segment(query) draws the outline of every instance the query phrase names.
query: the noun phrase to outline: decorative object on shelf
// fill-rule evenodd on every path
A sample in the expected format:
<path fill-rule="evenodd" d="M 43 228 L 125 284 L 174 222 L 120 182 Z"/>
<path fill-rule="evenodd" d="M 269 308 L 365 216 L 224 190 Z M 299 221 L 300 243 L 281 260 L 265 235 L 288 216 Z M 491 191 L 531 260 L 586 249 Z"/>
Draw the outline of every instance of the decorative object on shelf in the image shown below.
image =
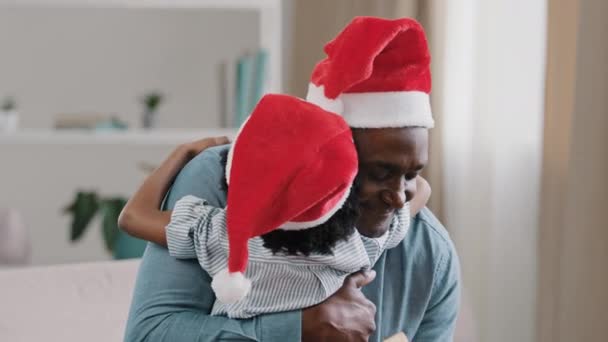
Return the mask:
<path fill-rule="evenodd" d="M 97 214 L 101 215 L 101 221 L 102 233 L 106 249 L 112 254 L 115 259 L 122 259 L 137 258 L 142 256 L 146 245 L 145 241 L 134 238 L 123 232 L 118 227 L 118 217 L 127 201 L 124 197 L 113 197 L 103 198 L 93 191 L 78 191 L 74 200 L 68 207 L 64 209 L 64 213 L 72 215 L 72 220 L 70 234 L 70 241 L 75 242 L 81 239 L 87 229 Z"/>
<path fill-rule="evenodd" d="M 27 229 L 22 216 L 19 211 L 13 208 L 0 208 L 0 265 L 25 265 L 29 263 L 31 255 L 31 243 Z"/>
<path fill-rule="evenodd" d="M 252 90 L 249 101 L 249 113 L 251 113 L 259 101 L 265 93 L 265 88 L 267 77 L 267 68 L 268 54 L 265 49 L 259 49 L 256 53 L 254 57 L 253 83 Z"/>
<path fill-rule="evenodd" d="M 128 129 L 128 125 L 124 122 L 117 118 L 117 117 L 114 116 L 107 120 L 105 120 L 100 122 L 95 125 L 95 131 L 123 131 Z"/>
<path fill-rule="evenodd" d="M 234 122 L 236 110 L 235 106 L 236 102 L 235 97 L 236 91 L 235 62 L 229 59 L 226 59 L 219 62 L 217 67 L 218 75 L 218 96 L 220 107 L 220 118 L 219 116 L 220 127 L 225 128 L 230 128 L 235 126 Z"/>
<path fill-rule="evenodd" d="M 158 107 L 163 103 L 164 97 L 162 93 L 158 92 L 151 92 L 143 96 L 142 101 L 143 106 L 144 104 L 143 123 L 143 128 L 147 129 L 155 127 L 156 125 Z"/>
<path fill-rule="evenodd" d="M 63 113 L 55 115 L 54 128 L 64 130 L 106 130 L 110 129 L 114 130 L 116 129 L 121 130 L 127 128 L 127 125 L 118 119 L 116 115 L 103 114 L 99 113 Z"/>
<path fill-rule="evenodd" d="M 250 54 L 246 54 L 237 60 L 236 73 L 235 115 L 234 124 L 240 127 L 248 115 L 249 113 L 249 102 L 251 98 L 252 88 L 253 80 L 252 82 L 253 70 L 253 58 Z"/>
<path fill-rule="evenodd" d="M 257 103 L 265 93 L 267 77 L 267 69 L 268 53 L 263 49 L 259 49 L 253 54 L 247 53 L 237 60 L 236 71 L 236 93 L 234 97 L 235 104 L 234 122 L 235 127 L 240 127 L 249 115 Z"/>
<path fill-rule="evenodd" d="M 3 101 L 0 107 L 0 132 L 13 132 L 17 130 L 19 121 L 19 117 L 18 113 L 15 99 L 11 97 L 6 97 Z"/>

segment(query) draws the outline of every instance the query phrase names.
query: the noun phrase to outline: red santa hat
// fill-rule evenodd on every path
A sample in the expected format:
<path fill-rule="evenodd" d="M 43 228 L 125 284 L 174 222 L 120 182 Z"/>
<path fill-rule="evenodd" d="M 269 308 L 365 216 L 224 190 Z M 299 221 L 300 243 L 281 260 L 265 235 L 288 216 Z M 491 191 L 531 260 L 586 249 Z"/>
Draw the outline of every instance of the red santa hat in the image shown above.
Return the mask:
<path fill-rule="evenodd" d="M 349 194 L 358 166 L 357 156 L 350 128 L 343 118 L 306 101 L 285 95 L 266 95 L 260 101 L 249 118 L 242 126 L 229 152 L 226 170 L 226 177 L 229 184 L 227 203 L 227 227 L 229 246 L 228 268 L 215 275 L 211 286 L 222 303 L 232 303 L 243 298 L 249 292 L 250 282 L 244 275 L 248 261 L 248 240 L 277 229 L 298 230 L 314 227 L 326 222 L 333 214 L 341 208 Z"/>
<path fill-rule="evenodd" d="M 421 25 L 413 19 L 405 18 L 393 20 L 371 17 L 357 17 L 333 40 L 326 45 L 324 50 L 327 55 L 314 69 L 308 91 L 307 100 L 317 104 L 325 109 L 342 115 L 351 127 L 364 127 L 371 128 L 416 126 L 430 128 L 434 126 L 430 104 L 429 95 L 431 88 L 430 55 L 424 31 Z"/>

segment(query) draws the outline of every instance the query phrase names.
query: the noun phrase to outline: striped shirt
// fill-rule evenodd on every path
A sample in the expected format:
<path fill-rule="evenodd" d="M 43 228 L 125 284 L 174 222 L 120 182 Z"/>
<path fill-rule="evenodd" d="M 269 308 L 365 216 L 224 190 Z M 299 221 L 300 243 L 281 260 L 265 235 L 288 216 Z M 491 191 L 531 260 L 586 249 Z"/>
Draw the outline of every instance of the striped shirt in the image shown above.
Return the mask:
<path fill-rule="evenodd" d="M 271 250 L 264 247 L 262 237 L 256 237 L 248 240 L 249 260 L 245 276 L 251 280 L 251 290 L 245 298 L 235 303 L 225 304 L 216 300 L 211 315 L 225 315 L 231 318 L 248 318 L 262 314 L 302 309 L 318 304 L 337 291 L 343 284 L 345 277 L 355 272 L 372 267 L 381 255 L 384 250 L 397 246 L 404 238 L 410 223 L 409 204 L 399 211 L 386 234 L 379 238 L 367 238 L 355 231 L 347 240 L 338 242 L 333 249 L 333 255 L 312 254 L 308 256 L 297 255 L 273 254 Z M 166 228 L 167 241 L 169 252 L 173 257 L 180 259 L 198 259 L 200 266 L 213 277 L 227 267 L 228 245 L 225 210 L 208 205 L 205 200 L 192 196 L 186 196 L 178 201 L 173 210 L 170 222 Z"/>

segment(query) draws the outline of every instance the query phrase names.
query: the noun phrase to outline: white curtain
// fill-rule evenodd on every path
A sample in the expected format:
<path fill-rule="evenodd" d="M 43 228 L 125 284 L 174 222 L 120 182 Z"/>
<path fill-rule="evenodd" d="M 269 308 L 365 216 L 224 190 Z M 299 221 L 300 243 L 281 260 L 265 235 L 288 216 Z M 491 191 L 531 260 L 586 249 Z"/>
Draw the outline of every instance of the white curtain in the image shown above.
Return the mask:
<path fill-rule="evenodd" d="M 434 106 L 442 108 L 441 127 L 442 163 L 440 171 L 443 182 L 441 202 L 445 221 L 456 244 L 462 263 L 464 284 L 472 302 L 480 340 L 497 342 L 506 341 L 535 342 L 535 310 L 537 243 L 544 92 L 546 0 L 451 0 L 443 2 L 444 8 L 438 9 L 432 20 L 439 21 L 444 43 L 442 53 L 434 55 L 442 74 L 442 83 L 433 89 L 436 96 Z"/>

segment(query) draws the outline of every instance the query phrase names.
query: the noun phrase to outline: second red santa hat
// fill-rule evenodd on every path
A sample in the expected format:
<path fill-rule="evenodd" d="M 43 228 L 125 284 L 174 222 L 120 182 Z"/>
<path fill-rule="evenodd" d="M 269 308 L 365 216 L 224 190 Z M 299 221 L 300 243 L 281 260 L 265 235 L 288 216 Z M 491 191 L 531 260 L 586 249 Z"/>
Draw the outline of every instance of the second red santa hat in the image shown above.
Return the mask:
<path fill-rule="evenodd" d="M 429 97 L 431 89 L 430 55 L 426 37 L 422 27 L 417 21 L 407 18 L 392 20 L 373 17 L 357 17 L 333 40 L 326 45 L 324 50 L 328 56 L 314 68 L 306 100 L 317 104 L 325 109 L 342 115 L 351 127 L 381 128 L 386 127 L 408 127 L 415 126 L 429 128 L 434 127 Z"/>
<path fill-rule="evenodd" d="M 358 159 L 350 128 L 342 117 L 300 99 L 284 95 L 266 95 L 260 101 L 249 118 L 242 126 L 229 152 L 226 171 L 228 185 L 227 212 L 227 227 L 229 246 L 228 269 L 216 274 L 211 284 L 218 299 L 225 303 L 237 302 L 247 294 L 250 284 L 244 276 L 248 261 L 248 242 L 250 238 L 260 236 L 276 229 L 293 230 L 307 229 L 322 224 L 341 208 L 349 194 L 358 168 Z"/>

